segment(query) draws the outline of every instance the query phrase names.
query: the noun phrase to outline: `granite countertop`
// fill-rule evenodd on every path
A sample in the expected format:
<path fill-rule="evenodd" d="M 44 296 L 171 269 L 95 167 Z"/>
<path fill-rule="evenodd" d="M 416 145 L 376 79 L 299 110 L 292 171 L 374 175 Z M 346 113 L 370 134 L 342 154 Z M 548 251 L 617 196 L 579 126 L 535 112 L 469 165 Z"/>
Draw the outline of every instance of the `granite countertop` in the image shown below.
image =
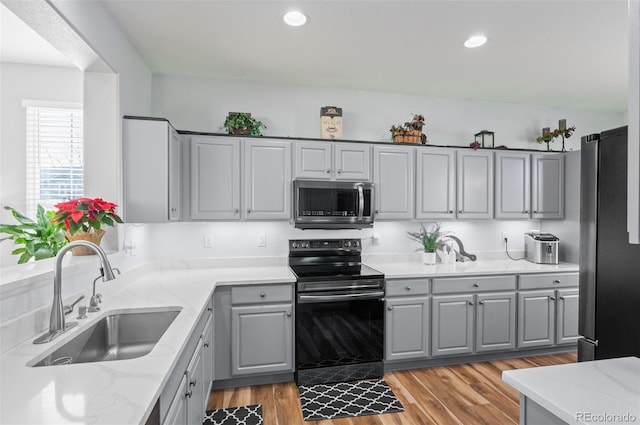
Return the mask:
<path fill-rule="evenodd" d="M 521 393 L 569 424 L 580 424 L 605 423 L 609 424 L 626 423 L 640 423 L 640 358 L 636 357 L 621 358 L 552 366 L 548 366 L 517 370 L 503 371 L 503 380 Z"/>
<path fill-rule="evenodd" d="M 550 273 L 562 273 L 579 272 L 579 264 L 569 263 L 560 263 L 556 265 L 542 264 L 537 264 L 526 261 L 500 260 L 484 260 L 459 262 L 452 264 L 425 265 L 420 262 L 388 262 L 369 259 L 365 264 L 383 273 L 387 279 L 467 276 L 513 274 Z"/>
<path fill-rule="evenodd" d="M 89 319 L 79 321 L 79 325 L 51 343 L 35 345 L 29 340 L 0 356 L 1 401 L 0 424 L 140 424 L 145 422 L 151 411 L 187 342 L 187 338 L 194 330 L 216 286 L 230 284 L 246 284 L 295 282 L 295 278 L 287 266 L 207 269 L 156 270 L 134 281 L 118 291 L 105 296 L 101 312 L 89 314 Z M 183 309 L 152 351 L 147 355 L 136 359 L 35 368 L 26 366 L 34 359 L 38 359 L 56 349 L 101 318 L 114 311 L 125 312 L 142 308 L 163 310 L 173 307 Z"/>

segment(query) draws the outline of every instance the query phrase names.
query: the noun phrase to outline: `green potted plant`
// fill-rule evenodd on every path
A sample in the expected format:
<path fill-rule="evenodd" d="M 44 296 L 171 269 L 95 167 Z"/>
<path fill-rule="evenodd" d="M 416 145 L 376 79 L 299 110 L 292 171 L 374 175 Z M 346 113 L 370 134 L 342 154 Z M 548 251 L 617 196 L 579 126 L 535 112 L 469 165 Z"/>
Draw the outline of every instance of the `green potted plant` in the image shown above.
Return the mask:
<path fill-rule="evenodd" d="M 0 239 L 0 241 L 11 240 L 19 247 L 10 252 L 15 255 L 19 255 L 18 264 L 24 264 L 32 258 L 38 260 L 46 258 L 55 257 L 60 249 L 67 244 L 62 228 L 62 225 L 53 221 L 54 211 L 47 211 L 39 204 L 37 208 L 36 221 L 32 220 L 11 207 L 5 205 L 5 209 L 10 211 L 19 224 L 0 224 L 0 233 L 4 233 L 10 236 Z"/>
<path fill-rule="evenodd" d="M 429 230 L 421 223 L 419 232 L 411 232 L 407 231 L 409 238 L 421 244 L 423 252 L 423 262 L 430 265 L 436 263 L 436 251 L 441 248 L 442 248 L 446 240 L 446 236 L 447 232 L 442 232 L 440 223 L 434 222 Z"/>
<path fill-rule="evenodd" d="M 267 127 L 260 121 L 251 117 L 251 113 L 234 112 L 230 112 L 226 118 L 223 127 L 229 134 L 238 135 L 242 135 L 261 136 L 261 129 L 266 129 Z"/>
<path fill-rule="evenodd" d="M 417 144 L 426 142 L 426 136 L 421 132 L 425 124 L 426 124 L 424 116 L 419 114 L 414 114 L 412 120 L 403 124 L 392 125 L 389 131 L 391 132 L 393 141 L 396 143 L 408 143 Z"/>

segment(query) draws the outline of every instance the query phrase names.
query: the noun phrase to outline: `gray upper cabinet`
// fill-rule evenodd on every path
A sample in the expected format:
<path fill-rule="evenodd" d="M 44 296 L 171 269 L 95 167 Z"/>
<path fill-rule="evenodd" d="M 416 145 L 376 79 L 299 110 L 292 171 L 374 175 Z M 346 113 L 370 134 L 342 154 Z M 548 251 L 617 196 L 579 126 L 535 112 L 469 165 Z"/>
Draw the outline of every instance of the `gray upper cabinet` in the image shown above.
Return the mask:
<path fill-rule="evenodd" d="M 456 150 L 447 148 L 438 148 L 436 149 L 418 149 L 416 153 L 416 196 L 415 215 L 416 219 L 452 219 L 456 217 L 455 213 L 456 205 L 455 160 Z"/>
<path fill-rule="evenodd" d="M 531 155 L 532 161 L 532 183 L 531 187 L 532 195 L 532 213 L 531 217 L 535 219 L 562 219 L 564 216 L 564 155 L 559 153 L 542 153 Z"/>
<path fill-rule="evenodd" d="M 291 143 L 266 139 L 258 140 L 244 140 L 244 216 L 246 220 L 291 219 L 291 212 L 292 180 L 291 175 Z"/>
<path fill-rule="evenodd" d="M 123 118 L 123 168 L 124 188 L 123 221 L 133 223 L 154 223 L 181 220 L 181 138 L 167 120 L 151 119 Z"/>
<path fill-rule="evenodd" d="M 196 136 L 191 138 L 191 218 L 196 220 L 203 219 L 213 220 L 220 219 L 240 219 L 240 143 L 238 139 L 225 137 L 205 136 Z"/>
<path fill-rule="evenodd" d="M 579 339 L 578 324 L 578 319 L 579 315 L 578 308 L 579 293 L 578 289 L 562 289 L 557 291 L 557 299 L 556 303 L 557 307 L 556 324 L 556 344 L 574 343 Z"/>
<path fill-rule="evenodd" d="M 291 372 L 293 368 L 293 327 L 292 304 L 276 305 L 259 305 L 235 306 L 231 308 L 231 374 L 235 376 L 239 375 L 256 374 L 272 372 Z"/>
<path fill-rule="evenodd" d="M 531 155 L 527 153 L 505 151 L 505 152 L 495 152 L 495 219 L 529 219 L 531 208 L 531 194 L 530 190 L 531 184 Z"/>
<path fill-rule="evenodd" d="M 386 303 L 385 328 L 385 361 L 425 358 L 429 355 L 429 296 L 417 296 L 405 298 L 387 298 Z"/>
<path fill-rule="evenodd" d="M 493 152 L 484 151 L 459 150 L 457 153 L 457 219 L 489 219 L 493 218 Z"/>
<path fill-rule="evenodd" d="M 475 352 L 500 351 L 514 349 L 516 345 L 516 297 L 514 292 L 509 292 L 505 293 L 496 293 L 478 294 L 476 297 L 476 331 Z"/>
<path fill-rule="evenodd" d="M 414 183 L 415 149 L 411 147 L 391 147 L 373 146 L 373 178 L 375 194 L 375 204 L 376 219 L 413 219 L 414 197 Z"/>
<path fill-rule="evenodd" d="M 432 325 L 432 356 L 436 356 L 460 354 L 471 354 L 473 350 L 474 295 L 452 295 L 450 296 L 433 296 Z"/>
<path fill-rule="evenodd" d="M 518 293 L 518 348 L 531 347 L 536 347 L 553 345 L 555 338 L 554 334 L 555 330 L 555 291 L 551 289 L 547 290 L 525 291 Z"/>
<path fill-rule="evenodd" d="M 294 174 L 296 178 L 306 178 L 313 179 L 334 180 L 371 181 L 371 146 L 366 144 L 350 143 L 304 142 L 295 142 L 295 148 Z"/>

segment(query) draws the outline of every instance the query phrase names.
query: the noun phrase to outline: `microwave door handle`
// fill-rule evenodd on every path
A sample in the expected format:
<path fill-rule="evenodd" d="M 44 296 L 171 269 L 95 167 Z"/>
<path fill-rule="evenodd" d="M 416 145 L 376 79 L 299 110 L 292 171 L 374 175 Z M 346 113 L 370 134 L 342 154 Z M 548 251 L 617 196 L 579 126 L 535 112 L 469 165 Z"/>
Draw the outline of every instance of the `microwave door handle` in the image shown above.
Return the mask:
<path fill-rule="evenodd" d="M 364 211 L 364 196 L 362 183 L 357 185 L 358 191 L 358 198 L 359 196 L 358 205 L 358 220 L 362 222 Z"/>

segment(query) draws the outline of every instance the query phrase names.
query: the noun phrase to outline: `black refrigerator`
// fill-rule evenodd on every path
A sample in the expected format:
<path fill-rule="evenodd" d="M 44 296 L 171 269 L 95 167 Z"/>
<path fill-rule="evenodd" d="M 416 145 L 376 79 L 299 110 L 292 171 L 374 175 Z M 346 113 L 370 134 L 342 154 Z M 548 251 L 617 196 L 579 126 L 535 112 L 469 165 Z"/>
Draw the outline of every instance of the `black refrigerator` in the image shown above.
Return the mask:
<path fill-rule="evenodd" d="M 629 245 L 627 226 L 627 126 L 583 137 L 581 141 L 580 231 L 579 316 L 579 332 L 582 337 L 578 342 L 578 361 L 584 361 L 629 356 L 640 356 L 640 245 Z"/>

